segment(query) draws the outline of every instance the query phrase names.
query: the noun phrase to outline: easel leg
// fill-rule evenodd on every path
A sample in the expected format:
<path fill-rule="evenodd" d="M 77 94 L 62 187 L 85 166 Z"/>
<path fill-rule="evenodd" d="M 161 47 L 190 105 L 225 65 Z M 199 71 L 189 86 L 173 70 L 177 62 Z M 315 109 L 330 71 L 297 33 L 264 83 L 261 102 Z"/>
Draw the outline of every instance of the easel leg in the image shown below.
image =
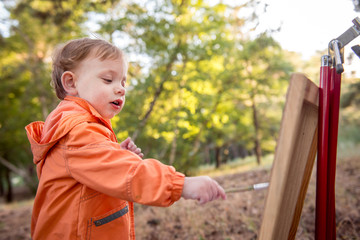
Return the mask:
<path fill-rule="evenodd" d="M 316 206 L 315 239 L 318 240 L 326 240 L 327 207 L 327 200 L 328 192 L 327 194 L 328 176 L 328 139 L 329 121 L 330 99 L 330 85 L 331 73 L 329 63 L 330 56 L 323 56 L 321 69 L 320 70 L 319 102 L 318 139 L 318 147 L 317 170 L 316 193 Z"/>
<path fill-rule="evenodd" d="M 339 113 L 340 92 L 341 82 L 341 74 L 337 74 L 335 68 L 330 68 L 330 66 L 322 64 L 320 72 L 319 103 L 319 119 L 318 123 L 319 129 L 317 171 L 316 210 L 316 217 L 315 240 L 335 240 L 336 238 L 335 200 L 335 182 L 336 168 L 337 148 Z M 322 56 L 328 58 L 330 56 Z"/>
<path fill-rule="evenodd" d="M 328 199 L 327 206 L 328 210 L 327 211 L 328 216 L 327 219 L 327 239 L 332 240 L 336 240 L 336 229 L 335 206 L 335 181 L 336 171 L 337 149 L 338 134 L 339 114 L 340 100 L 341 78 L 341 74 L 336 73 L 335 69 L 332 69 L 331 74 L 330 99 L 330 104 L 329 127 L 329 141 L 328 164 L 328 185 L 327 194 L 328 192 L 327 201 Z"/>

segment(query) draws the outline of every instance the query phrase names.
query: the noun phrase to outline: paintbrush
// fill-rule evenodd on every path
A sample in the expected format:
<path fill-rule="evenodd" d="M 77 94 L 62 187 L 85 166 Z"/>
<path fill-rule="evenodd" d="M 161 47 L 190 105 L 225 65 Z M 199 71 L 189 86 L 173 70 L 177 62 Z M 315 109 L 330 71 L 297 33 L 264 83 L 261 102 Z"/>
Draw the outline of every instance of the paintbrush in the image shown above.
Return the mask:
<path fill-rule="evenodd" d="M 225 193 L 229 193 L 242 192 L 246 191 L 259 190 L 267 188 L 269 186 L 269 182 L 265 182 L 263 183 L 254 184 L 252 185 L 243 187 L 235 188 L 230 188 L 225 190 Z"/>

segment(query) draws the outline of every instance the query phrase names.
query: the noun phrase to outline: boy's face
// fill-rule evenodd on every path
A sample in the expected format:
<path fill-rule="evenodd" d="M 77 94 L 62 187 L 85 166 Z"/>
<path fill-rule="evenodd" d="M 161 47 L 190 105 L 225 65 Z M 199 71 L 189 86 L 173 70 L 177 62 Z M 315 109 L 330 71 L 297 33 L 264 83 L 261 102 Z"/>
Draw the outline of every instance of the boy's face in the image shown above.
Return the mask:
<path fill-rule="evenodd" d="M 105 119 L 110 119 L 121 111 L 125 103 L 125 92 L 126 94 L 125 86 L 126 82 L 127 66 L 123 59 L 121 58 L 113 60 L 113 59 L 102 60 L 94 56 L 89 56 L 80 63 L 73 72 L 75 75 L 75 87 L 77 91 L 77 96 L 88 101 Z"/>

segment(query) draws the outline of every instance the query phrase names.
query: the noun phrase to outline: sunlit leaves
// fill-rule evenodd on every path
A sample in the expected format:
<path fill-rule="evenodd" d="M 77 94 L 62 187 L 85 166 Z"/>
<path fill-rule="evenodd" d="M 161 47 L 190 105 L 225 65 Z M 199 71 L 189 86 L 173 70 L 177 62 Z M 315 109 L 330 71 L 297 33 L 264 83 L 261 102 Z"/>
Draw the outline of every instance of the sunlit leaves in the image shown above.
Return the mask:
<path fill-rule="evenodd" d="M 256 24 L 256 19 L 251 20 L 252 12 L 256 12 L 257 1 L 249 1 L 228 5 L 217 2 L 193 0 L 121 1 L 45 1 L 21 1 L 9 9 L 16 24 L 12 25 L 11 35 L 6 40 L 6 52 L 1 54 L 1 77 L 7 83 L 0 86 L 4 90 L 0 95 L 6 102 L 22 108 L 24 116 L 23 121 L 43 120 L 46 110 L 51 110 L 57 103 L 49 84 L 51 55 L 54 46 L 70 39 L 86 35 L 90 23 L 96 23 L 100 35 L 124 48 L 131 61 L 129 69 L 127 99 L 126 104 L 121 113 L 112 119 L 113 126 L 120 142 L 138 130 L 137 144 L 148 157 L 155 157 L 167 163 L 172 152 L 175 153 L 174 165 L 185 171 L 204 161 L 205 149 L 221 149 L 231 153 L 230 146 L 240 146 L 252 152 L 255 128 L 253 121 L 252 107 L 255 102 L 260 118 L 262 145 L 265 151 L 270 151 L 274 144 L 282 107 L 288 76 L 292 68 L 280 47 L 270 36 L 264 34 L 251 38 L 244 26 L 252 21 Z M 0 104 L 7 113 L 7 119 L 14 118 L 18 112 L 10 107 Z M 247 8 L 250 16 L 245 18 L 240 13 Z M 1 131 L 5 128 L 5 123 L 1 122 Z M 14 87 L 9 90 L 13 79 Z M 25 123 L 17 124 L 23 127 Z"/>
<path fill-rule="evenodd" d="M 44 120 L 50 110 L 56 106 L 59 101 L 56 97 L 50 85 L 51 69 L 51 56 L 55 45 L 62 43 L 70 39 L 83 36 L 88 29 L 83 25 L 88 18 L 87 13 L 93 11 L 105 13 L 105 10 L 117 2 L 100 0 L 92 1 L 79 1 L 75 0 L 61 1 L 22 0 L 20 1 L 4 1 L 3 5 L 9 13 L 9 17 L 2 19 L 10 31 L 6 34 L 1 33 L 0 58 L 0 126 L 0 155 L 18 166 L 23 166 L 27 168 L 34 166 L 32 162 L 32 157 L 24 127 L 32 121 Z M 4 168 L 0 167 L 0 172 Z"/>
<path fill-rule="evenodd" d="M 283 100 L 279 97 L 286 89 L 286 79 L 292 68 L 283 56 L 281 49 L 273 39 L 265 34 L 259 36 L 254 40 L 249 40 L 242 29 L 246 22 L 238 13 L 248 6 L 257 7 L 254 1 L 231 7 L 221 3 L 215 4 L 203 1 L 146 1 L 142 3 L 134 3 L 127 5 L 127 10 L 116 20 L 112 20 L 112 24 L 116 25 L 133 40 L 128 43 L 127 51 L 147 56 L 149 65 L 139 64 L 145 66 L 144 70 L 138 69 L 137 75 L 132 78 L 139 78 L 129 94 L 127 106 L 115 128 L 122 133 L 122 128 L 127 128 L 130 132 L 139 130 L 139 122 L 148 112 L 153 103 L 153 108 L 137 141 L 150 155 L 157 157 L 166 157 L 172 147 L 176 146 L 183 151 L 178 151 L 175 162 L 186 168 L 190 166 L 190 161 L 197 161 L 202 154 L 201 148 L 207 144 L 221 148 L 240 143 L 251 151 L 254 134 L 252 107 L 255 99 L 263 128 L 260 133 L 263 139 L 265 152 L 270 149 L 274 142 L 274 134 L 273 125 L 279 124 Z M 153 102 L 156 91 L 160 93 Z M 153 138 L 158 141 L 149 143 Z M 249 9 L 249 13 L 257 11 Z M 161 151 L 155 146 L 161 146 Z M 104 22 L 103 26 L 110 27 Z"/>

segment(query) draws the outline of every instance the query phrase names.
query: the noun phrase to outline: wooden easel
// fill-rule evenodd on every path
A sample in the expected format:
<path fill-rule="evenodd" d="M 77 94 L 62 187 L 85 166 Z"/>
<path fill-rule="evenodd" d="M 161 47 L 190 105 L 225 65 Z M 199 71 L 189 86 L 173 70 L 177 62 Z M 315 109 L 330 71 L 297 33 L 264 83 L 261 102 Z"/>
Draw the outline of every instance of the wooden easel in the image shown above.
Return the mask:
<path fill-rule="evenodd" d="M 312 171 L 317 150 L 318 109 L 319 105 L 318 94 L 319 96 L 319 88 L 311 81 L 301 74 L 293 74 L 290 81 L 283 113 L 280 132 L 275 155 L 265 207 L 259 238 L 261 240 L 273 240 L 294 239 L 296 234 L 307 189 Z"/>
<path fill-rule="evenodd" d="M 336 240 L 335 213 L 335 188 L 336 156 L 338 129 L 341 75 L 344 70 L 343 65 L 344 61 L 343 48 L 360 34 L 360 18 L 356 17 L 353 21 L 353 25 L 337 38 L 330 41 L 328 55 L 324 55 L 321 60 L 320 77 L 320 88 L 301 74 L 294 74 L 290 81 L 281 125 L 280 134 L 275 155 L 260 233 L 259 240 L 273 240 L 294 239 L 298 225 L 317 150 L 318 150 L 316 190 L 316 205 L 315 240 Z M 360 46 L 356 45 L 351 48 L 359 58 L 360 56 Z"/>

